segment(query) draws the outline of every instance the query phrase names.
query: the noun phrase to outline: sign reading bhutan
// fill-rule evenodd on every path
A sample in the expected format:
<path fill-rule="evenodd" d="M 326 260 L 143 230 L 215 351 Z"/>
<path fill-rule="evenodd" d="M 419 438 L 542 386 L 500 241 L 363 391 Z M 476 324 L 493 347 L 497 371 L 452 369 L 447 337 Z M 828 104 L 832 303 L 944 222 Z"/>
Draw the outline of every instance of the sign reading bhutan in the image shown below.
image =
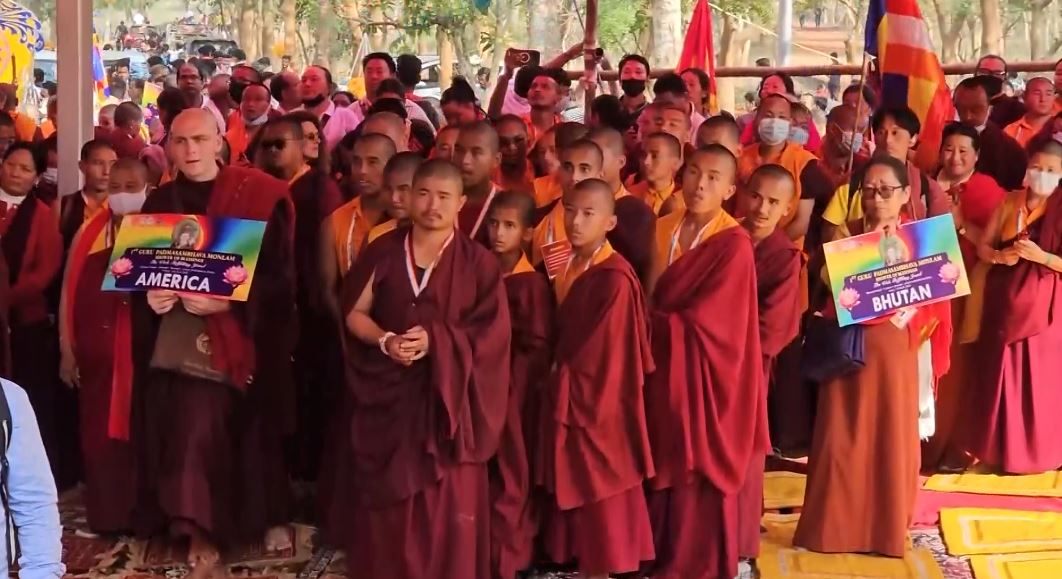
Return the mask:
<path fill-rule="evenodd" d="M 903 223 L 890 236 L 877 231 L 830 242 L 823 246 L 839 324 L 844 326 L 880 317 L 908 307 L 956 298 L 969 294 L 969 282 L 964 267 L 952 216 L 948 214 L 918 221 Z"/>
<path fill-rule="evenodd" d="M 248 300 L 267 222 L 240 219 L 178 214 L 136 214 L 124 216 L 111 256 L 110 265 L 101 288 L 106 291 L 142 291 L 154 289 L 164 289 L 241 301 Z"/>

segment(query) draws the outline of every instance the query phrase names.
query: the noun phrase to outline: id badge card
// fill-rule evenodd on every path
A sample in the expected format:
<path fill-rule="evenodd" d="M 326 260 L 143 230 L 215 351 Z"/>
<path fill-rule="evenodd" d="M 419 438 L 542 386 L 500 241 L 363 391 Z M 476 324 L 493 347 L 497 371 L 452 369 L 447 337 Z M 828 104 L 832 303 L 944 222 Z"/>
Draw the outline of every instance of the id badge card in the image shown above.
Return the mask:
<path fill-rule="evenodd" d="M 571 255 L 572 249 L 570 242 L 565 239 L 546 244 L 540 247 L 543 260 L 549 279 L 553 279 L 563 271 L 566 266 Z"/>

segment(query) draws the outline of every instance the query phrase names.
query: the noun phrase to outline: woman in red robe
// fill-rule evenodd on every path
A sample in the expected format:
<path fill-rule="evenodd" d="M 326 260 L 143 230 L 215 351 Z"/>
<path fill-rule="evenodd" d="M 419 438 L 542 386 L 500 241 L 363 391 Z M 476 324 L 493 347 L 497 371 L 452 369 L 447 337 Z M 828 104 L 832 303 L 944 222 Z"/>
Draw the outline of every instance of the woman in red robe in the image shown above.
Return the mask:
<path fill-rule="evenodd" d="M 980 260 L 991 265 L 985 281 L 983 309 L 976 343 L 971 391 L 968 397 L 969 447 L 980 461 L 1007 473 L 1037 473 L 1062 467 L 1062 429 L 1057 414 L 1062 405 L 1062 388 L 1058 378 L 1062 371 L 1058 356 L 1062 349 L 1062 287 L 1059 275 L 1062 268 L 1062 197 L 1056 192 L 1062 175 L 1062 144 L 1051 140 L 1034 151 L 1029 163 L 1025 189 L 1010 194 L 988 224 L 979 249 Z"/>

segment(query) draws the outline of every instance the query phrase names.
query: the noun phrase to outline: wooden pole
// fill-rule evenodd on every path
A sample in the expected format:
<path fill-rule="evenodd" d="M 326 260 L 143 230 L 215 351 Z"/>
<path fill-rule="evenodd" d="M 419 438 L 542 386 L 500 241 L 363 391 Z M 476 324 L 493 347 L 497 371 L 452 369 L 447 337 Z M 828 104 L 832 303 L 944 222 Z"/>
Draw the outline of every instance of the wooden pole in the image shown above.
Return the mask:
<path fill-rule="evenodd" d="M 590 117 L 591 105 L 596 96 L 597 82 L 597 37 L 598 4 L 597 0 L 586 0 L 586 12 L 583 48 L 584 52 L 584 75 L 583 79 L 584 97 L 584 111 L 585 119 L 588 123 Z"/>
<path fill-rule="evenodd" d="M 776 72 L 783 72 L 793 77 L 808 76 L 827 76 L 835 74 L 855 76 L 861 73 L 861 65 L 842 64 L 838 65 L 818 65 L 775 67 L 717 67 L 715 76 L 723 78 L 760 78 Z M 1008 63 L 1007 70 L 1015 72 L 1049 72 L 1055 69 L 1055 61 L 1037 61 Z M 943 72 L 947 75 L 967 75 L 975 72 L 976 64 L 972 61 L 968 63 L 949 63 L 942 66 Z M 658 78 L 663 75 L 674 71 L 670 69 L 660 69 L 654 68 L 651 72 L 651 78 Z M 617 80 L 619 71 L 606 71 L 601 75 L 604 80 Z"/>

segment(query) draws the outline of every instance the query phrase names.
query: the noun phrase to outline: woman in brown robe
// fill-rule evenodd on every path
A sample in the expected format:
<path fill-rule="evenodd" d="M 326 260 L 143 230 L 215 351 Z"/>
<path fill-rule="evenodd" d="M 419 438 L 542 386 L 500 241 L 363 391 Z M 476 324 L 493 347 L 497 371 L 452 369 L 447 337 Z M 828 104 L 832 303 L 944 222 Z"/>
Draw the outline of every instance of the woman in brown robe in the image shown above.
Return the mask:
<path fill-rule="evenodd" d="M 808 482 L 804 505 L 793 544 L 813 551 L 832 553 L 875 553 L 902 558 L 917 490 L 920 459 L 918 420 L 919 409 L 917 341 L 911 338 L 921 325 L 917 319 L 909 321 L 905 330 L 891 322 L 891 315 L 863 323 L 865 368 L 826 381 L 820 386 L 813 442 L 808 464 Z M 901 208 L 910 200 L 909 176 L 903 163 L 892 158 L 875 158 L 866 167 L 863 192 L 864 219 L 840 227 L 838 238 L 874 231 L 894 232 L 900 222 Z M 823 315 L 835 318 L 835 310 L 828 306 Z"/>

